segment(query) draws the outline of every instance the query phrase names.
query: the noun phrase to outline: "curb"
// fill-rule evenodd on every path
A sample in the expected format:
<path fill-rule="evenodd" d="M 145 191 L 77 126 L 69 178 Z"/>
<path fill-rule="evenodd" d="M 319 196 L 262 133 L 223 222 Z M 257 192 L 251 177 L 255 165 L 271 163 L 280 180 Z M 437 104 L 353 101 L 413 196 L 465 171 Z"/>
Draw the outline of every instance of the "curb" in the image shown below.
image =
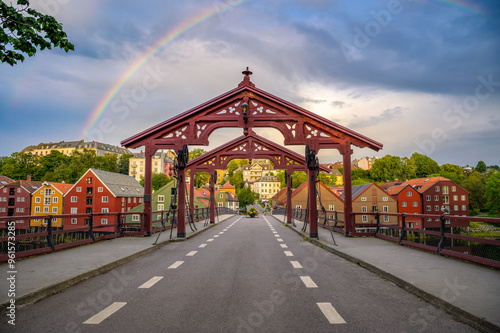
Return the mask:
<path fill-rule="evenodd" d="M 354 263 L 372 272 L 406 290 L 442 310 L 458 318 L 465 323 L 474 328 L 486 332 L 500 332 L 500 327 L 486 320 L 468 312 L 450 303 L 445 301 L 438 297 L 429 293 L 398 277 L 360 259 L 342 252 L 316 239 L 311 239 L 306 235 L 297 230 L 290 225 L 287 225 L 287 227 L 294 231 L 309 242 L 323 249 L 344 259 Z M 273 216 L 277 221 L 284 225 L 284 222 Z"/>
<path fill-rule="evenodd" d="M 209 225 L 203 229 L 194 232 L 187 237 L 182 239 L 168 239 L 156 244 L 149 248 L 140 251 L 123 258 L 117 260 L 78 275 L 53 285 L 47 286 L 22 296 L 15 298 L 15 302 L 16 308 L 32 303 L 40 301 L 53 295 L 61 292 L 70 287 L 94 277 L 108 272 L 111 270 L 138 258 L 139 257 L 161 248 L 166 245 L 172 243 L 185 241 L 199 235 L 232 217 L 231 216 L 223 220 L 221 220 L 215 224 Z M 8 301 L 0 304 L 0 311 L 5 312 L 11 301 Z"/>

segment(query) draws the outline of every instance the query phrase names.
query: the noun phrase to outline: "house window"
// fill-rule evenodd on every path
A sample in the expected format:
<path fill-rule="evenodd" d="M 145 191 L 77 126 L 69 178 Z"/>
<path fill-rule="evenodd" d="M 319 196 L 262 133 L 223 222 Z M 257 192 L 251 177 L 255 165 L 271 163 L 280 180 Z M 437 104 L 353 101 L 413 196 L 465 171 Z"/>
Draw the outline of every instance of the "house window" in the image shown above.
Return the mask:
<path fill-rule="evenodd" d="M 456 186 L 452 186 L 451 188 L 452 192 L 456 192 Z"/>
<path fill-rule="evenodd" d="M 86 195 L 87 194 L 88 195 L 92 195 L 93 193 L 93 188 L 91 187 L 87 187 Z"/>
<path fill-rule="evenodd" d="M 297 209 L 301 209 L 301 205 L 296 205 L 295 209 L 296 208 Z"/>
<path fill-rule="evenodd" d="M 86 197 L 86 205 L 92 205 L 92 197 Z"/>
<path fill-rule="evenodd" d="M 72 218 L 71 220 L 71 224 L 77 224 L 77 219 L 76 218 Z"/>
<path fill-rule="evenodd" d="M 92 208 L 91 207 L 87 207 L 86 209 L 86 213 L 89 214 L 93 213 L 92 212 Z"/>
<path fill-rule="evenodd" d="M 458 211 L 459 210 L 458 205 L 454 205 L 454 211 Z"/>
<path fill-rule="evenodd" d="M 51 194 L 51 190 L 49 189 L 45 189 L 45 194 L 46 196 L 50 196 Z"/>
<path fill-rule="evenodd" d="M 81 192 L 82 187 L 81 189 L 81 187 L 77 187 L 76 190 L 76 192 Z"/>
<path fill-rule="evenodd" d="M 164 195 L 159 195 L 158 198 L 158 202 L 164 202 Z"/>
<path fill-rule="evenodd" d="M 71 208 L 71 214 L 77 214 L 77 208 Z"/>
<path fill-rule="evenodd" d="M 439 211 L 439 205 L 435 205 L 434 208 L 435 211 Z"/>
<path fill-rule="evenodd" d="M 366 215 L 362 215 L 362 222 L 368 222 L 368 216 Z"/>
<path fill-rule="evenodd" d="M 102 208 L 102 211 L 100 212 L 105 213 L 109 213 L 109 208 Z"/>
<path fill-rule="evenodd" d="M 108 196 L 103 196 L 102 199 L 103 204 L 104 203 L 108 202 Z"/>
<path fill-rule="evenodd" d="M 138 214 L 133 214 L 132 217 L 132 221 L 135 222 L 139 221 L 140 219 L 140 215 Z"/>
<path fill-rule="evenodd" d="M 407 202 L 406 201 L 402 201 L 401 204 L 402 207 L 407 207 Z"/>
<path fill-rule="evenodd" d="M 367 211 L 367 206 L 361 206 L 361 212 L 366 213 Z"/>
<path fill-rule="evenodd" d="M 3 191 L 3 193 L 7 193 L 7 188 L 4 188 Z"/>
<path fill-rule="evenodd" d="M 389 222 L 389 216 L 385 215 L 383 217 L 384 222 Z"/>
<path fill-rule="evenodd" d="M 462 205 L 461 207 L 462 211 L 466 211 L 467 210 L 466 205 Z"/>
<path fill-rule="evenodd" d="M 461 195 L 461 201 L 465 201 L 466 200 L 466 196 L 465 195 Z"/>
<path fill-rule="evenodd" d="M 51 199 L 49 198 L 45 198 L 44 201 L 44 205 L 50 205 L 51 201 Z"/>
<path fill-rule="evenodd" d="M 223 198 L 223 194 L 221 192 L 220 197 L 221 198 Z"/>
<path fill-rule="evenodd" d="M 443 186 L 443 194 L 449 194 L 449 187 L 447 186 Z"/>
<path fill-rule="evenodd" d="M 434 196 L 434 201 L 439 201 L 439 196 L 437 195 Z"/>
<path fill-rule="evenodd" d="M 39 213 L 40 212 L 40 208 L 41 207 L 37 206 L 35 208 L 35 213 Z"/>
<path fill-rule="evenodd" d="M 131 203 L 131 197 L 129 197 L 127 201 L 129 202 L 127 203 Z"/>
<path fill-rule="evenodd" d="M 103 192 L 103 187 L 98 187 L 98 192 Z"/>
<path fill-rule="evenodd" d="M 108 219 L 106 218 L 102 218 L 101 221 L 102 226 L 103 225 L 107 225 L 108 223 Z"/>
<path fill-rule="evenodd" d="M 329 205 L 329 209 L 327 210 L 334 211 L 335 209 L 335 205 Z"/>
<path fill-rule="evenodd" d="M 453 199 L 454 201 L 458 201 L 458 195 L 453 195 Z"/>
<path fill-rule="evenodd" d="M 218 203 L 218 207 L 223 207 L 223 202 L 218 202 L 217 205 Z"/>
<path fill-rule="evenodd" d="M 407 191 L 406 193 L 407 197 L 413 196 L 412 195 L 413 192 L 411 191 Z"/>
<path fill-rule="evenodd" d="M 413 207 L 418 207 L 419 203 L 418 201 L 413 201 Z"/>
<path fill-rule="evenodd" d="M 77 196 L 71 196 L 71 202 L 77 202 Z"/>
<path fill-rule="evenodd" d="M 430 201 L 431 199 L 431 195 L 426 195 L 426 201 Z"/>
<path fill-rule="evenodd" d="M 367 201 L 367 198 L 365 197 L 361 197 L 361 201 Z"/>
<path fill-rule="evenodd" d="M 383 197 L 383 201 L 388 201 L 388 197 Z"/>
<path fill-rule="evenodd" d="M 87 184 L 92 184 L 92 179 L 93 178 L 89 177 L 87 179 Z"/>
<path fill-rule="evenodd" d="M 52 213 L 58 213 L 58 208 L 57 207 L 53 207 L 52 209 Z"/>
<path fill-rule="evenodd" d="M 387 206 L 383 206 L 383 212 L 389 212 L 389 207 Z"/>
<path fill-rule="evenodd" d="M 427 205 L 426 207 L 426 211 L 431 211 L 432 210 L 430 205 Z"/>
<path fill-rule="evenodd" d="M 53 203 L 58 203 L 58 197 L 53 197 Z"/>
<path fill-rule="evenodd" d="M 440 187 L 439 186 L 435 186 L 435 192 L 440 192 Z"/>
<path fill-rule="evenodd" d="M 164 210 L 164 204 L 157 204 L 157 210 L 162 211 Z"/>
<path fill-rule="evenodd" d="M 49 211 L 49 207 L 44 207 L 43 211 L 44 213 L 48 213 Z"/>
<path fill-rule="evenodd" d="M 443 196 L 443 203 L 445 204 L 449 204 L 449 196 Z"/>
<path fill-rule="evenodd" d="M 21 193 L 21 189 L 20 186 L 17 190 L 18 193 Z"/>

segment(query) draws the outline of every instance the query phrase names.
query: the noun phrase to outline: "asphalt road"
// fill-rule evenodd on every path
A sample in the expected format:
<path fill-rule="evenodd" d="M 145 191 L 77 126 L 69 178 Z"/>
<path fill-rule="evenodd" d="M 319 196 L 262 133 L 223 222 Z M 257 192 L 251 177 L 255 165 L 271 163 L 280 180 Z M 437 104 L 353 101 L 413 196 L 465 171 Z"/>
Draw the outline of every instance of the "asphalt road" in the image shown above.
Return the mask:
<path fill-rule="evenodd" d="M 9 318 L 3 317 L 0 332 L 476 332 L 472 328 L 459 322 L 449 315 L 385 280 L 352 263 L 348 262 L 301 239 L 296 233 L 270 217 L 244 218 L 236 216 L 187 241 L 171 244 L 120 267 L 37 303 L 25 306 L 17 310 L 15 327 L 6 323 Z"/>

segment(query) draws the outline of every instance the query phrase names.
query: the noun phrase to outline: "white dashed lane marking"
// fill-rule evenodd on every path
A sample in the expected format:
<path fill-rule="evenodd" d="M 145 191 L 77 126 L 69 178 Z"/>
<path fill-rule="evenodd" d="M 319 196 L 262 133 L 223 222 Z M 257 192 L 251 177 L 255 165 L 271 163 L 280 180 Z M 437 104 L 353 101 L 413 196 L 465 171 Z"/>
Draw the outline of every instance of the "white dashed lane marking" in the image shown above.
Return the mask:
<path fill-rule="evenodd" d="M 293 256 L 293 253 L 290 251 L 284 251 L 285 255 L 288 256 Z"/>
<path fill-rule="evenodd" d="M 187 254 L 185 255 L 188 256 L 193 256 L 199 251 L 192 251 Z"/>
<path fill-rule="evenodd" d="M 277 235 L 273 235 L 276 237 L 280 237 L 280 236 L 276 234 Z"/>
<path fill-rule="evenodd" d="M 285 244 L 280 244 L 281 248 L 287 248 L 289 247 Z"/>
<path fill-rule="evenodd" d="M 290 261 L 291 265 L 292 263 L 293 268 L 303 268 L 301 264 L 297 261 Z"/>
<path fill-rule="evenodd" d="M 204 244 L 200 244 L 199 247 L 199 248 L 203 248 L 207 246 L 207 245 L 205 242 Z"/>
<path fill-rule="evenodd" d="M 211 242 L 215 239 L 212 238 L 210 239 L 208 239 L 207 242 Z"/>
<path fill-rule="evenodd" d="M 276 239 L 279 241 L 277 242 L 282 242 L 284 241 L 280 238 Z"/>
<path fill-rule="evenodd" d="M 114 302 L 106 308 L 92 317 L 82 323 L 84 324 L 99 324 L 114 313 L 127 304 L 126 302 Z"/>
<path fill-rule="evenodd" d="M 219 235 L 215 235 L 212 237 L 216 238 L 220 236 Z"/>
<path fill-rule="evenodd" d="M 346 323 L 344 319 L 343 319 L 332 305 L 331 303 L 327 302 L 319 302 L 317 304 L 331 325 L 332 324 L 344 324 Z"/>
<path fill-rule="evenodd" d="M 137 288 L 144 289 L 146 289 L 151 287 L 163 278 L 162 276 L 155 276 Z"/>
<path fill-rule="evenodd" d="M 177 268 L 185 262 L 183 261 L 176 261 L 176 262 L 168 267 L 168 269 L 175 269 Z"/>
<path fill-rule="evenodd" d="M 311 278 L 312 277 L 306 276 L 300 276 L 300 278 L 307 288 L 316 288 L 318 287 Z"/>

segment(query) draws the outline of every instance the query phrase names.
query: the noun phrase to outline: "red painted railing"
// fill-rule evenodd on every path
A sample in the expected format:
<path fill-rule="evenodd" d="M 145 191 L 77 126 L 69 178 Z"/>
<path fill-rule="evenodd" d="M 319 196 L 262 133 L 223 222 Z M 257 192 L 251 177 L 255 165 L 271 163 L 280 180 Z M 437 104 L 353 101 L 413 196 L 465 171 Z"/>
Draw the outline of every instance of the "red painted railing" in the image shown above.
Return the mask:
<path fill-rule="evenodd" d="M 351 223 L 353 231 L 350 236 L 367 237 L 376 237 L 403 245 L 439 254 L 485 265 L 496 268 L 500 268 L 500 218 L 486 218 L 482 217 L 422 214 L 414 214 L 375 212 L 352 212 Z M 344 233 L 343 211 L 326 211 L 326 220 L 324 212 L 318 211 L 318 226 L 328 228 L 340 233 Z M 292 216 L 294 220 L 307 221 L 307 209 L 292 209 Z M 397 216 L 399 225 L 394 225 L 381 221 L 384 216 Z M 355 223 L 355 217 L 360 215 L 371 216 L 370 222 L 364 223 Z M 272 214 L 284 214 L 283 210 L 275 210 Z M 461 225 L 474 223 L 472 227 L 465 227 Z M 415 227 L 417 219 L 419 226 Z M 411 218 L 411 222 L 405 221 Z"/>

